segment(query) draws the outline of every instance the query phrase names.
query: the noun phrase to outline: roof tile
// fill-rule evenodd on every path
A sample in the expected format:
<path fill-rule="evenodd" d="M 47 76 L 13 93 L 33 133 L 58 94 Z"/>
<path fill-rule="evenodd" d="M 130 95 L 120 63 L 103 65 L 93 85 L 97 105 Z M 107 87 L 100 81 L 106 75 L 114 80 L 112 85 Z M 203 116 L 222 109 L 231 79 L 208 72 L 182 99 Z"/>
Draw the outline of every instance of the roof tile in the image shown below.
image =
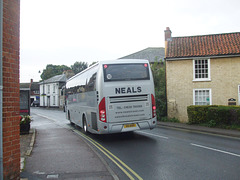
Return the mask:
<path fill-rule="evenodd" d="M 50 78 L 39 83 L 40 84 L 45 84 L 59 82 L 66 82 L 66 75 L 64 74 L 60 74 L 62 75 L 57 75 Z"/>
<path fill-rule="evenodd" d="M 196 36 L 178 37 L 174 37 L 169 41 L 168 42 L 166 55 L 166 59 L 171 58 L 193 57 L 215 56 L 228 55 L 240 55 L 240 31 L 235 33 L 218 34 L 208 35 Z"/>
<path fill-rule="evenodd" d="M 119 58 L 120 59 L 146 59 L 150 61 L 148 62 L 155 62 L 155 60 L 160 61 L 160 60 L 164 60 L 165 54 L 165 49 L 161 47 L 151 47 L 147 48 L 132 54 Z"/>

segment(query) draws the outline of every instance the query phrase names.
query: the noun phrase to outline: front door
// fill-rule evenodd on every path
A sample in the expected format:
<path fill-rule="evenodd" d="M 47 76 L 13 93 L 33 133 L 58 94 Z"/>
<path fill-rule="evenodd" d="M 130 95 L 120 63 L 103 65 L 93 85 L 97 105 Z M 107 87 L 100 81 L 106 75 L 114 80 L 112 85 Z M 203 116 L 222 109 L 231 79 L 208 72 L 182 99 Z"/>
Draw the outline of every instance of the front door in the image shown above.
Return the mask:
<path fill-rule="evenodd" d="M 47 107 L 50 107 L 50 96 L 47 96 Z"/>

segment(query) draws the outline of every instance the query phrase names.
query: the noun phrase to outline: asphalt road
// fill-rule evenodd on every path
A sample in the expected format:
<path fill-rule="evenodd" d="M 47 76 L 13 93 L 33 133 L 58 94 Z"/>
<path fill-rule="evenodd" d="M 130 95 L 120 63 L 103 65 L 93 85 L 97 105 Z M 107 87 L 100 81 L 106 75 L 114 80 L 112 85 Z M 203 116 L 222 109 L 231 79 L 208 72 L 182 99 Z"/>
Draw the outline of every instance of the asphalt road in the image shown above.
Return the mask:
<path fill-rule="evenodd" d="M 236 138 L 231 138 L 222 136 L 199 133 L 191 131 L 186 131 L 168 128 L 158 127 L 153 130 L 123 134 L 97 135 L 88 134 L 87 136 L 83 134 L 81 129 L 76 127 L 70 126 L 68 121 L 65 119 L 65 115 L 62 111 L 39 109 L 41 108 L 33 108 L 32 112 L 50 119 L 56 123 L 68 129 L 70 128 L 79 136 L 96 149 L 99 153 L 107 162 L 120 179 L 148 179 L 150 180 L 171 179 L 239 179 L 240 175 L 240 139 Z"/>

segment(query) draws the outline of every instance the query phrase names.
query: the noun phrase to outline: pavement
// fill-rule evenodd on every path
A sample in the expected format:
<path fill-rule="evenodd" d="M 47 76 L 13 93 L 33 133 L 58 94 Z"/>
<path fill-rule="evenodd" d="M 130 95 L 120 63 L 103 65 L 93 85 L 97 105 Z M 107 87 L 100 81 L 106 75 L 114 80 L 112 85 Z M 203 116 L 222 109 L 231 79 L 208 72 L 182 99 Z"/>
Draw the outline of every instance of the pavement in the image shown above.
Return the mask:
<path fill-rule="evenodd" d="M 29 156 L 31 155 L 34 145 L 36 135 L 36 131 L 35 129 L 31 129 L 29 133 L 29 134 L 20 135 L 20 148 L 21 156 L 20 171 L 22 172 L 24 169 L 25 159 Z"/>
<path fill-rule="evenodd" d="M 240 131 L 236 130 L 232 130 L 217 128 L 213 128 L 207 127 L 196 125 L 189 125 L 185 123 L 181 123 L 163 122 L 158 122 L 158 126 L 163 127 L 175 128 L 180 129 L 192 131 L 197 132 L 213 134 L 218 135 L 227 136 L 231 137 L 240 138 Z"/>
<path fill-rule="evenodd" d="M 81 157 L 84 163 L 76 164 L 83 167 L 78 167 L 79 173 L 83 175 L 75 174 L 80 178 L 72 178 L 76 175 L 72 174 L 72 177 L 64 175 L 60 175 L 55 173 L 49 174 L 43 173 L 45 172 L 36 171 L 35 177 L 31 174 L 28 173 L 32 166 L 33 165 L 38 163 L 41 167 L 40 159 L 42 159 L 41 155 L 45 153 L 50 150 L 45 148 L 39 149 L 42 151 L 40 152 L 35 151 L 34 156 L 39 156 L 39 157 L 32 158 L 31 155 L 34 148 L 34 144 L 37 136 L 39 140 L 48 138 L 46 132 L 38 134 L 36 129 L 31 129 L 29 134 L 20 136 L 21 161 L 21 180 L 36 179 L 112 179 L 117 180 L 118 178 L 115 174 L 99 154 L 84 141 L 78 139 L 77 141 L 79 145 L 78 147 L 74 146 L 76 148 L 82 148 L 73 150 L 73 152 L 77 151 L 77 157 Z M 158 122 L 159 127 L 173 128 L 195 132 L 212 134 L 231 137 L 240 138 L 240 131 L 235 130 L 231 130 L 216 128 L 212 128 L 195 125 L 190 125 L 183 123 L 162 122 Z M 58 169 L 60 166 L 60 162 L 57 160 L 58 154 L 62 156 L 61 151 L 55 151 L 53 156 L 48 156 L 51 158 L 46 160 L 50 164 L 53 160 L 54 169 Z M 70 136 L 65 136 L 60 138 L 62 139 L 69 140 Z M 92 166 L 97 166 L 97 170 L 94 172 Z M 41 144 L 37 144 L 37 150 Z M 28 163 L 31 165 L 26 167 L 26 163 Z M 62 171 L 65 171 L 66 168 L 63 167 Z M 36 158 L 38 158 L 39 161 L 36 161 Z"/>
<path fill-rule="evenodd" d="M 68 129 L 58 126 L 52 125 L 53 128 L 49 129 L 40 128 L 32 129 L 28 135 L 21 135 L 20 139 L 21 159 L 21 180 L 36 180 L 51 179 L 92 180 L 104 179 L 105 180 L 117 180 L 119 179 L 115 173 L 111 169 L 101 156 L 89 145 L 81 138 L 78 136 L 74 136 L 72 131 Z M 52 126 L 49 123 L 48 126 Z"/>

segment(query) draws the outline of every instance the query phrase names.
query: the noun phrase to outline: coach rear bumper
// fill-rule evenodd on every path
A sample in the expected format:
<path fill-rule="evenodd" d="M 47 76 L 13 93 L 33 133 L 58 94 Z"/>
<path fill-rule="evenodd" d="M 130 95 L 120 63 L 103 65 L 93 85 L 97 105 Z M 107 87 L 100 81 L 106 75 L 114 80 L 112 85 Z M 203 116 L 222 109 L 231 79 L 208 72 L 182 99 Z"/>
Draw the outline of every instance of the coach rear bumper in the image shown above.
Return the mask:
<path fill-rule="evenodd" d="M 99 130 L 99 134 L 117 133 L 133 131 L 148 129 L 152 129 L 156 127 L 157 122 L 156 118 L 154 118 L 150 120 L 144 120 L 131 122 L 115 123 L 108 123 L 110 124 L 104 123 L 100 123 L 99 126 L 100 124 Z"/>

